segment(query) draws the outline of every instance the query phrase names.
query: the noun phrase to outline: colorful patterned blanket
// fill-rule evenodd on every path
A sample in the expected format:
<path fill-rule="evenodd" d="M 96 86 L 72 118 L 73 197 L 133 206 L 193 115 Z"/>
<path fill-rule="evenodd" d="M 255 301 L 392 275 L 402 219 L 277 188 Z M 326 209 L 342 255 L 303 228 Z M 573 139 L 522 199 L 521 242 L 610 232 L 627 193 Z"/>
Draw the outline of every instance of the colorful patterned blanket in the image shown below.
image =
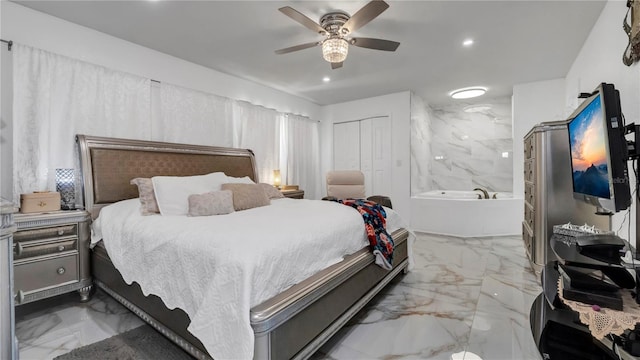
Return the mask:
<path fill-rule="evenodd" d="M 386 230 L 386 213 L 383 207 L 375 202 L 359 199 L 344 199 L 335 201 L 354 208 L 361 214 L 363 218 L 368 239 L 373 253 L 375 257 L 376 264 L 387 270 L 392 270 L 394 244 L 393 240 Z"/>

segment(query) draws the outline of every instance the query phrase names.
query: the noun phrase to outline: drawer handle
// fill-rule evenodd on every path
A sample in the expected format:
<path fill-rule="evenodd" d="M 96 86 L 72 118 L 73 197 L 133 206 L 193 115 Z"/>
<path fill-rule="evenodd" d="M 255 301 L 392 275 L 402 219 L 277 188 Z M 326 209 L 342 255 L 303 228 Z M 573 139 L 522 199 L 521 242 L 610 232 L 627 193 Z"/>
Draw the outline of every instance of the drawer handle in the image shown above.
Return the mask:
<path fill-rule="evenodd" d="M 65 246 L 61 245 L 58 246 L 58 251 L 63 251 L 65 250 Z"/>
<path fill-rule="evenodd" d="M 19 304 L 20 304 L 24 302 L 24 292 L 21 290 L 17 292 L 16 299 Z"/>
<path fill-rule="evenodd" d="M 38 206 L 43 207 L 47 205 L 47 203 L 43 201 L 40 201 L 38 204 Z"/>
<path fill-rule="evenodd" d="M 17 243 L 16 248 L 16 254 L 17 256 L 21 256 L 23 252 L 23 247 L 21 243 Z"/>
<path fill-rule="evenodd" d="M 58 229 L 57 233 L 60 237 L 61 236 L 64 234 L 64 230 L 62 229 Z"/>
<path fill-rule="evenodd" d="M 57 273 L 60 275 L 63 275 L 66 271 L 64 267 L 61 267 L 57 269 Z"/>

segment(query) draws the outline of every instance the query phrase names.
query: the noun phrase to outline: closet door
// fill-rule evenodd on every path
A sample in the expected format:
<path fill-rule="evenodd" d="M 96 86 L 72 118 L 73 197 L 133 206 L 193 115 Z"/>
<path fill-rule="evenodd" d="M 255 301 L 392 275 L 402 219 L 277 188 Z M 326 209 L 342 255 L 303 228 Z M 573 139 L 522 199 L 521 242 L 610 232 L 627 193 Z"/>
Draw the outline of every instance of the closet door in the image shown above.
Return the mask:
<path fill-rule="evenodd" d="M 356 121 L 334 124 L 333 144 L 334 150 L 334 170 L 361 170 L 365 177 L 365 190 L 367 196 L 376 195 L 391 195 L 391 125 L 389 117 L 385 116 Z"/>
<path fill-rule="evenodd" d="M 373 153 L 372 130 L 373 119 L 360 120 L 360 169 L 363 173 L 365 178 L 365 192 L 366 196 L 372 195 L 373 185 L 372 178 L 373 180 Z"/>
<path fill-rule="evenodd" d="M 360 170 L 360 125 L 359 121 L 354 121 L 352 122 L 340 123 L 334 124 L 333 144 L 334 152 L 334 170 Z"/>
<path fill-rule="evenodd" d="M 391 126 L 389 117 L 380 117 L 367 120 L 371 122 L 371 133 L 370 140 L 372 149 L 371 152 L 371 174 L 370 181 L 371 185 L 367 187 L 367 196 L 374 195 L 390 195 L 392 188 L 391 179 Z"/>

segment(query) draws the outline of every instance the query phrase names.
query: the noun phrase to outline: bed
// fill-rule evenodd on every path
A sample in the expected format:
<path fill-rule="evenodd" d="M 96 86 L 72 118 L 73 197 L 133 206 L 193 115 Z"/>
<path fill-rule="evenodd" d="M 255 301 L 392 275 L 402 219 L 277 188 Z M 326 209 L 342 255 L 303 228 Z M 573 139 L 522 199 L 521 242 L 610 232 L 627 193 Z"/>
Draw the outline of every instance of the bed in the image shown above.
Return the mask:
<path fill-rule="evenodd" d="M 394 278 L 408 268 L 408 230 L 398 227 L 391 234 L 395 243 L 393 267 L 389 272 L 376 265 L 368 246 L 345 256 L 343 260 L 335 263 L 279 293 L 251 306 L 248 316 L 253 334 L 253 359 L 303 359 L 309 357 Z M 126 204 L 125 200 L 138 198 L 137 189 L 128 182 L 135 177 L 172 176 L 187 176 L 221 172 L 234 177 L 248 177 L 257 182 L 255 160 L 251 150 L 107 138 L 77 135 L 82 173 L 84 205 L 94 219 L 99 218 L 100 210 L 109 205 Z M 98 242 L 92 251 L 91 269 L 94 284 L 135 313 L 141 318 L 193 356 L 199 359 L 212 358 L 203 343 L 210 343 L 210 339 L 200 340 L 187 329 L 192 321 L 184 310 L 179 308 L 169 309 L 161 298 L 146 291 L 135 281 L 128 284 L 114 265 L 103 242 Z M 281 207 L 293 206 L 291 202 L 306 201 L 313 205 L 310 200 L 281 199 Z"/>

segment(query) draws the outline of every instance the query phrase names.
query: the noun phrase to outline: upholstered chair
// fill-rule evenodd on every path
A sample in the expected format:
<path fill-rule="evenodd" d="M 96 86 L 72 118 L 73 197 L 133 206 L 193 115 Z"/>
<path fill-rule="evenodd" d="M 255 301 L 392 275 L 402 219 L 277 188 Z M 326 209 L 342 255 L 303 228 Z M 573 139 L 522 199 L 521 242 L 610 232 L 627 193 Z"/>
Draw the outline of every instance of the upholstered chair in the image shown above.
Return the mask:
<path fill-rule="evenodd" d="M 344 199 L 348 198 L 363 199 L 365 198 L 365 183 L 364 174 L 358 170 L 337 170 L 335 171 L 329 171 L 326 176 L 327 196 L 328 197 L 322 198 L 326 200 L 335 199 Z M 367 200 L 373 201 L 388 208 L 392 208 L 392 204 L 390 198 L 386 196 L 376 195 L 367 198 Z"/>

